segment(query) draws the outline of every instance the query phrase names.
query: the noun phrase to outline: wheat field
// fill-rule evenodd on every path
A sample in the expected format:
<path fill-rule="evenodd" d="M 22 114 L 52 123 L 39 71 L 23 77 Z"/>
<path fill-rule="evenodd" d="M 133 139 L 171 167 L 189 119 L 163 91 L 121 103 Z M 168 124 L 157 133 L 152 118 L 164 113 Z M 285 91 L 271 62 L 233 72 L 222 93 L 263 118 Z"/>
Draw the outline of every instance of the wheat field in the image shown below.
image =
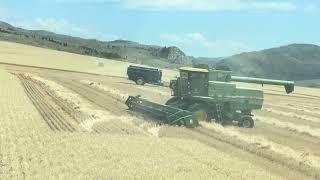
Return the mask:
<path fill-rule="evenodd" d="M 0 179 L 41 179 L 45 178 L 64 179 L 114 179 L 199 179 L 205 179 L 209 177 L 217 179 L 224 179 L 228 178 L 233 179 L 252 177 L 260 179 L 274 179 L 275 177 L 270 175 L 261 169 L 254 167 L 249 162 L 243 162 L 222 152 L 217 151 L 195 141 L 191 141 L 168 138 L 164 138 L 160 139 L 156 137 L 138 134 L 127 135 L 121 134 L 94 134 L 89 132 L 61 133 L 55 133 L 50 130 L 41 117 L 26 95 L 18 79 L 13 75 L 1 69 L 0 74 L 1 87 L 0 92 L 1 97 L 0 120 L 1 124 L 0 129 L 1 139 L 0 146 L 1 168 Z M 77 102 L 81 101 L 74 95 L 70 92 L 60 91 L 60 96 L 64 95 Z M 237 167 L 247 167 L 245 171 L 237 169 Z M 193 149 L 198 149 L 198 152 L 194 152 Z M 87 102 L 82 102 L 81 107 Z M 114 121 L 111 116 L 110 121 Z"/>
<path fill-rule="evenodd" d="M 320 165 L 320 139 L 318 131 L 320 127 L 320 90 L 300 87 L 292 95 L 285 95 L 283 87 L 254 85 L 239 83 L 240 86 L 259 88 L 265 90 L 265 107 L 260 111 L 255 111 L 255 128 L 249 129 L 234 127 L 224 127 L 220 125 L 201 122 L 201 127 L 190 130 L 182 127 L 174 127 L 157 123 L 154 119 L 134 113 L 128 112 L 124 102 L 128 95 L 140 95 L 155 102 L 163 103 L 172 96 L 169 88 L 150 85 L 139 86 L 127 80 L 125 72 L 127 63 L 105 59 L 105 67 L 97 67 L 95 58 L 0 41 L 0 62 L 97 73 L 111 76 L 101 76 L 11 65 L 0 63 L 0 105 L 0 179 L 162 179 L 319 179 Z M 169 70 L 164 72 L 165 79 L 172 79 L 177 72 Z"/>

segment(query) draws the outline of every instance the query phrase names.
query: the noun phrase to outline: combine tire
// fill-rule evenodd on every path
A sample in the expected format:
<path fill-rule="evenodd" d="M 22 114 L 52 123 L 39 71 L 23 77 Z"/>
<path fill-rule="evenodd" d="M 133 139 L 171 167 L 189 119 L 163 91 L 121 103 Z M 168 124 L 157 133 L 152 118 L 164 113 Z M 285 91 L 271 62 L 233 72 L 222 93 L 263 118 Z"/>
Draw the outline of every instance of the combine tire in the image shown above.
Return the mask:
<path fill-rule="evenodd" d="M 253 128 L 254 126 L 254 122 L 251 116 L 244 116 L 244 118 L 243 116 L 239 122 L 239 126 L 241 127 L 248 128 Z"/>
<path fill-rule="evenodd" d="M 181 109 L 186 110 L 187 105 L 186 102 L 185 102 L 178 97 L 172 97 L 172 98 L 168 100 L 165 104 L 166 105 L 172 107 Z"/>
<path fill-rule="evenodd" d="M 136 84 L 139 85 L 144 85 L 145 83 L 144 79 L 140 77 L 138 79 L 137 77 Z"/>
<path fill-rule="evenodd" d="M 166 105 L 175 107 L 174 106 L 179 103 L 180 99 L 179 97 L 174 97 L 170 99 L 164 104 Z"/>
<path fill-rule="evenodd" d="M 191 111 L 198 121 L 209 121 L 211 118 L 210 114 L 207 107 L 204 105 L 196 103 L 197 104 L 192 104 L 194 105 L 189 106 L 188 110 Z"/>
<path fill-rule="evenodd" d="M 184 126 L 188 128 L 194 128 L 198 126 L 200 124 L 198 122 L 193 120 L 194 119 L 186 119 L 184 122 Z"/>

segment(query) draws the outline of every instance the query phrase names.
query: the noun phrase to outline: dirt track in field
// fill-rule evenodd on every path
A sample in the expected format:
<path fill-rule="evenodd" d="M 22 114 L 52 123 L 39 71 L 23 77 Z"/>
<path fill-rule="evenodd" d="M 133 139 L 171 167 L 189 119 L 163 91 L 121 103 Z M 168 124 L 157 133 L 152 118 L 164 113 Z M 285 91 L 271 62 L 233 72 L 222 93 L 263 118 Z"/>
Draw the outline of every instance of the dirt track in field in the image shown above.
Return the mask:
<path fill-rule="evenodd" d="M 227 154 L 242 161 L 248 162 L 254 166 L 263 169 L 272 175 L 287 179 L 320 179 L 320 139 L 318 135 L 320 127 L 320 116 L 317 110 L 320 106 L 320 97 L 302 92 L 287 96 L 280 90 L 267 90 L 265 97 L 265 106 L 263 110 L 256 112 L 256 127 L 252 129 L 245 129 L 234 127 L 222 127 L 205 123 L 200 127 L 193 130 L 177 127 L 173 127 L 149 128 L 155 126 L 153 121 L 134 113 L 128 112 L 124 102 L 128 94 L 133 95 L 141 94 L 146 98 L 163 104 L 170 96 L 170 90 L 165 87 L 159 87 L 151 85 L 143 86 L 138 86 L 124 78 L 103 76 L 69 72 L 59 72 L 52 70 L 43 70 L 35 68 L 27 68 L 10 66 L 10 70 L 18 76 L 27 94 L 49 127 L 54 131 L 79 132 L 85 131 L 80 124 L 89 114 L 75 110 L 73 106 L 66 102 L 44 83 L 24 75 L 24 72 L 29 72 L 34 75 L 56 83 L 70 90 L 92 105 L 96 109 L 109 112 L 114 117 L 135 117 L 129 124 L 122 121 L 98 122 L 92 126 L 95 133 L 104 132 L 119 132 L 123 134 L 146 136 L 152 131 L 156 131 L 155 135 L 161 139 L 170 138 L 196 141 L 208 146 L 213 149 Z M 179 146 L 178 151 L 183 154 L 187 151 Z M 198 160 L 204 164 L 209 163 Z M 192 150 L 197 152 L 197 148 Z"/>

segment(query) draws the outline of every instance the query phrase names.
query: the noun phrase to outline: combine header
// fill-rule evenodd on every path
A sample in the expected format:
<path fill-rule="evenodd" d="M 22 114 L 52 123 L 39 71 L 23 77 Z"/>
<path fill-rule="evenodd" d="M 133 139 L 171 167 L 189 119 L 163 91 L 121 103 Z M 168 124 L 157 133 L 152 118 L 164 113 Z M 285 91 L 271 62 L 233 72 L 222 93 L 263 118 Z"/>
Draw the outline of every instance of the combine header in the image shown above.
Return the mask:
<path fill-rule="evenodd" d="M 154 116 L 158 117 L 161 120 L 166 124 L 184 126 L 188 128 L 193 128 L 197 126 L 198 126 L 198 122 L 196 118 L 194 117 L 192 112 L 172 107 L 151 102 L 142 98 L 139 96 L 133 97 L 135 96 L 129 96 L 129 97 L 125 103 L 129 108 L 129 110 L 138 111 Z"/>

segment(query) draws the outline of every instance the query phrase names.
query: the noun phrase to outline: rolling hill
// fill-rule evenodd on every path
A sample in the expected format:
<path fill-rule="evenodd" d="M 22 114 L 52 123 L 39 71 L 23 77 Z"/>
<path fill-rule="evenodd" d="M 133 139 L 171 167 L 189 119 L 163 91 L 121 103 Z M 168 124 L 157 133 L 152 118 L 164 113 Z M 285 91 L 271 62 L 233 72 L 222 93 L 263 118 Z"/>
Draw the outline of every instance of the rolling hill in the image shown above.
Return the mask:
<path fill-rule="evenodd" d="M 283 79 L 287 79 L 299 81 L 314 79 L 320 79 L 320 46 L 309 44 L 293 44 L 289 45 L 276 48 L 268 49 L 260 51 L 244 53 L 225 58 L 214 65 L 217 66 L 227 66 L 236 73 L 234 74 L 241 75 L 259 77 L 266 78 Z"/>
<path fill-rule="evenodd" d="M 28 30 L 15 27 L 7 23 L 0 21 L 0 40 L 20 43 L 45 48 L 92 56 L 130 62 L 156 66 L 161 67 L 176 67 L 180 64 L 191 64 L 191 59 L 182 51 L 177 47 L 163 47 L 151 45 L 145 45 L 130 41 L 123 40 L 107 41 L 101 41 L 93 39 L 86 39 L 64 35 L 56 34 L 48 31 L 38 30 Z"/>

